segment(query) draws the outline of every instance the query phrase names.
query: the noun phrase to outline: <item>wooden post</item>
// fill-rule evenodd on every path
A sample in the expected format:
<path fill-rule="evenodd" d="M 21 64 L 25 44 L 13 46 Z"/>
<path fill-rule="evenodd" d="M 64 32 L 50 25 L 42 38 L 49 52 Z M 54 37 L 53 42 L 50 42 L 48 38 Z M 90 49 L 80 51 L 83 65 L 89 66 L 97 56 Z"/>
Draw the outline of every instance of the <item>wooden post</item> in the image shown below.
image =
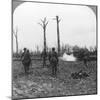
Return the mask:
<path fill-rule="evenodd" d="M 60 55 L 60 38 L 59 29 L 59 25 L 60 19 L 59 21 L 59 16 L 56 16 L 57 26 L 57 36 L 58 48 L 58 55 Z"/>

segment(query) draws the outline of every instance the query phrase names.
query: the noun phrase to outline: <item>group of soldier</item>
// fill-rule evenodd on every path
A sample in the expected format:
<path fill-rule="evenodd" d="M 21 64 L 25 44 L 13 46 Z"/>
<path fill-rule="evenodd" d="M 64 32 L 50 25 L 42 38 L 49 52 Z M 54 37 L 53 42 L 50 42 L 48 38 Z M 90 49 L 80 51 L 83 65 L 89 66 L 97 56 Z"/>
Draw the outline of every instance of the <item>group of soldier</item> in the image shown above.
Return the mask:
<path fill-rule="evenodd" d="M 55 52 L 55 47 L 54 49 L 53 47 L 51 52 L 49 52 L 48 57 L 48 61 L 49 59 L 50 66 L 52 69 L 52 74 L 55 78 L 57 74 L 57 67 L 59 59 L 58 61 L 58 55 L 56 51 Z M 28 75 L 29 74 L 30 66 L 32 63 L 31 55 L 30 54 L 28 49 L 26 48 L 23 49 L 24 51 L 21 56 L 21 60 L 24 67 L 25 73 L 25 75 Z M 46 54 L 43 54 L 43 58 L 45 55 Z M 43 63 L 44 65 L 44 60 Z M 45 60 L 46 60 L 46 59 L 45 58 Z"/>

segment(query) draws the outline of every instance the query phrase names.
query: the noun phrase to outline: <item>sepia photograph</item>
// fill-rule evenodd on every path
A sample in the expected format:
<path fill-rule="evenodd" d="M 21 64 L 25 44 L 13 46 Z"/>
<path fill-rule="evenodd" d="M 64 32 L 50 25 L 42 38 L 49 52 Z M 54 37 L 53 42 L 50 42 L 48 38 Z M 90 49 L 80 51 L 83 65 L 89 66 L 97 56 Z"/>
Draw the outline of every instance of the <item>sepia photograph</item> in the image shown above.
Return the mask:
<path fill-rule="evenodd" d="M 98 33 L 97 30 L 98 26 L 97 21 L 98 20 L 97 15 L 97 5 L 90 5 L 74 4 L 47 2 L 16 0 L 12 0 L 12 56 L 12 100 L 25 99 L 47 98 L 56 97 L 78 96 L 83 95 L 97 95 L 97 69 L 98 71 L 97 64 L 97 48 L 98 50 L 97 41 L 97 37 Z"/>

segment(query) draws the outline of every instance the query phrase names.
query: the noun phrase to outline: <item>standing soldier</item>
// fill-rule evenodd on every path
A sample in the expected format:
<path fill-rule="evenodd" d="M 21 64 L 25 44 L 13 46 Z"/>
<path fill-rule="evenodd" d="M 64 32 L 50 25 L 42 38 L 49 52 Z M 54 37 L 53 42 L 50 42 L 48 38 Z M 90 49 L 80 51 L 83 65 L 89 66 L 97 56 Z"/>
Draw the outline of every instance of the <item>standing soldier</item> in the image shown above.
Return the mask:
<path fill-rule="evenodd" d="M 85 51 L 84 54 L 83 61 L 86 67 L 88 67 L 89 54 L 88 51 Z"/>
<path fill-rule="evenodd" d="M 43 60 L 43 67 L 46 66 L 46 60 L 47 54 L 45 50 L 46 49 L 44 49 L 41 54 L 41 56 Z"/>
<path fill-rule="evenodd" d="M 55 50 L 55 48 L 52 48 L 52 51 L 49 55 L 49 61 L 52 68 L 52 75 L 55 76 L 56 76 L 57 72 L 57 68 L 58 60 L 58 56 Z"/>
<path fill-rule="evenodd" d="M 25 73 L 27 75 L 29 71 L 29 67 L 31 63 L 31 59 L 30 55 L 29 50 L 28 51 L 25 47 L 24 50 L 24 51 L 21 57 L 22 63 L 24 67 Z"/>

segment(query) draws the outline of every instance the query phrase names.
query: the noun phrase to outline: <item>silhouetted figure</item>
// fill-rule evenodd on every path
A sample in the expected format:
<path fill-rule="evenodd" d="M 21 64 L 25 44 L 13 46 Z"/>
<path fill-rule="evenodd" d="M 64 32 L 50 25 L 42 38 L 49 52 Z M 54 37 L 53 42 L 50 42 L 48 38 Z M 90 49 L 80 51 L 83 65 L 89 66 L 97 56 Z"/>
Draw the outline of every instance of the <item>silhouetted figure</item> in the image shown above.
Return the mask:
<path fill-rule="evenodd" d="M 84 53 L 83 61 L 85 66 L 88 67 L 89 55 L 89 53 L 87 52 Z"/>
<path fill-rule="evenodd" d="M 41 55 L 41 56 L 43 60 L 43 67 L 46 66 L 46 60 L 47 54 L 45 50 L 44 49 Z"/>
<path fill-rule="evenodd" d="M 57 68 L 58 60 L 58 56 L 55 50 L 55 48 L 52 48 L 52 52 L 50 52 L 49 57 L 49 61 L 52 68 L 52 75 L 55 76 L 56 76 L 57 72 Z"/>
<path fill-rule="evenodd" d="M 27 75 L 29 71 L 29 67 L 31 63 L 31 59 L 30 55 L 29 50 L 28 51 L 25 47 L 24 50 L 24 51 L 21 57 L 23 66 L 24 66 L 25 74 Z"/>
<path fill-rule="evenodd" d="M 83 59 L 84 64 L 87 68 L 88 66 L 87 61 L 88 63 L 88 57 L 86 55 Z"/>

